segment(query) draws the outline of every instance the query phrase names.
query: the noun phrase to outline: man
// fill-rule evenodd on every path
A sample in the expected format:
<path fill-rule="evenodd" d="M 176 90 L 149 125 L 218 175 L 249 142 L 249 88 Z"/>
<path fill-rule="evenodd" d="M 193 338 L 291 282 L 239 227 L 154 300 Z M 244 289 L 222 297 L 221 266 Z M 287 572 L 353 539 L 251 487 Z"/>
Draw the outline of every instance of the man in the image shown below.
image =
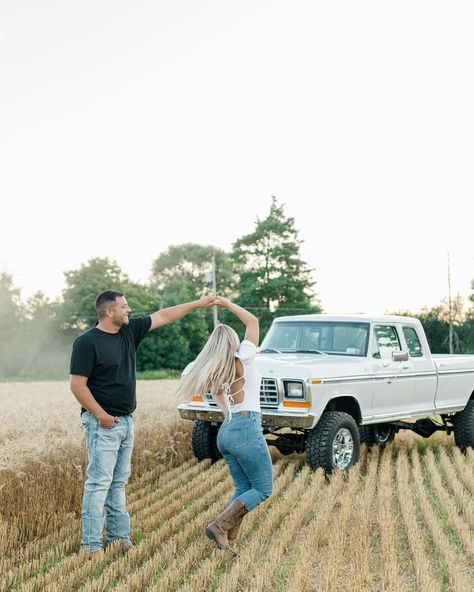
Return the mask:
<path fill-rule="evenodd" d="M 96 309 L 99 320 L 95 327 L 82 334 L 74 341 L 70 369 L 70 388 L 82 407 L 81 412 L 88 456 L 87 479 L 85 483 L 82 510 L 82 531 L 81 550 L 91 553 L 101 552 L 105 507 L 107 543 L 119 539 L 126 549 L 132 545 L 130 538 L 130 520 L 125 503 L 125 486 L 130 475 L 134 430 L 132 414 L 136 407 L 136 351 L 141 341 L 149 331 L 176 321 L 194 310 L 212 306 L 215 301 L 214 296 L 206 296 L 196 301 L 162 309 L 148 316 L 130 319 L 131 310 L 122 292 L 106 290 L 97 296 Z"/>

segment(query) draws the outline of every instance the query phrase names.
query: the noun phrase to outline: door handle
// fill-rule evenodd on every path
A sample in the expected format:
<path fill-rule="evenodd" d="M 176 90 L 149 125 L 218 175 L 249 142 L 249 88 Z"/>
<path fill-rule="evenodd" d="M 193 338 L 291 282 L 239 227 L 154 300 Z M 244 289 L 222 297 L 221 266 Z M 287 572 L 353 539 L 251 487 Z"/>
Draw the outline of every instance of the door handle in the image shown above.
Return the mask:
<path fill-rule="evenodd" d="M 403 365 L 402 368 L 405 369 L 410 369 L 410 365 Z"/>

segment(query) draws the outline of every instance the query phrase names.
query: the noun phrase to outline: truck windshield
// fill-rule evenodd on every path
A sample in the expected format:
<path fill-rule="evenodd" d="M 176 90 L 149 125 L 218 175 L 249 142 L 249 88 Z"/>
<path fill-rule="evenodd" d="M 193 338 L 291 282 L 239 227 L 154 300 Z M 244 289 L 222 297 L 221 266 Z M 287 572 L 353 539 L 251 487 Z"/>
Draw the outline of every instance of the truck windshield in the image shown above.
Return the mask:
<path fill-rule="evenodd" d="M 367 352 L 370 323 L 318 321 L 311 321 L 289 322 L 274 322 L 262 343 L 260 351 L 264 353 L 320 353 L 350 356 L 366 356 Z"/>

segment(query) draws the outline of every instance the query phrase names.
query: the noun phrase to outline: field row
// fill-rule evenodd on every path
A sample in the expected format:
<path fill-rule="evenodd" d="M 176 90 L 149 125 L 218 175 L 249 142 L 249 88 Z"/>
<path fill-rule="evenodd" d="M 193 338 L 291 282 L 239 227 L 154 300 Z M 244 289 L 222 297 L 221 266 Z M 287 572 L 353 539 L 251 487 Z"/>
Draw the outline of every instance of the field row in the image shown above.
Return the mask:
<path fill-rule="evenodd" d="M 474 455 L 471 450 L 466 456 L 450 446 L 418 447 L 415 440 L 411 445 L 396 442 L 385 450 L 362 448 L 361 460 L 347 475 L 337 473 L 327 479 L 321 471 L 310 472 L 300 456 L 283 457 L 274 461 L 274 492 L 270 499 L 245 517 L 241 530 L 238 557 L 216 550 L 203 533 L 204 528 L 225 506 L 232 492 L 232 485 L 224 461 L 213 464 L 188 459 L 174 467 L 145 465 L 128 488 L 128 504 L 136 546 L 127 552 L 113 546 L 94 559 L 77 554 L 81 522 L 75 510 L 54 516 L 54 525 L 23 537 L 21 544 L 11 545 L 12 530 L 4 519 L 0 524 L 0 591 L 45 592 L 68 591 L 99 592 L 113 589 L 121 592 L 164 591 L 233 591 L 371 590 L 402 591 L 435 590 L 467 592 L 474 589 Z M 78 503 L 82 483 L 75 474 L 75 482 L 60 484 L 78 491 L 70 500 Z M 32 513 L 42 511 L 41 501 L 30 500 Z M 57 483 L 50 483 L 51 495 Z M 144 453 L 142 443 L 136 454 Z"/>

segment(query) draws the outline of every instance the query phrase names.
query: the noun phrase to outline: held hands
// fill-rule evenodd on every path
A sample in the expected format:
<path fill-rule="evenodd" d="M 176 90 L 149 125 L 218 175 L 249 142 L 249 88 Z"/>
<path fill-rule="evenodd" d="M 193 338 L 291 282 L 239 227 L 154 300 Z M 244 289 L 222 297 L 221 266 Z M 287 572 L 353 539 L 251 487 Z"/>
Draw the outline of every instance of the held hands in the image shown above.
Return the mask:
<path fill-rule="evenodd" d="M 214 294 L 208 294 L 210 295 L 203 296 L 197 301 L 199 309 L 200 308 L 207 308 L 215 305 L 216 303 L 216 298 Z"/>
<path fill-rule="evenodd" d="M 198 301 L 198 306 L 201 308 L 207 308 L 213 306 L 218 306 L 227 308 L 232 303 L 227 299 L 219 295 L 210 294 L 206 296 L 201 297 Z"/>
<path fill-rule="evenodd" d="M 215 300 L 215 304 L 218 306 L 226 308 L 230 306 L 231 304 L 230 300 L 227 299 L 219 295 L 218 294 Z"/>

